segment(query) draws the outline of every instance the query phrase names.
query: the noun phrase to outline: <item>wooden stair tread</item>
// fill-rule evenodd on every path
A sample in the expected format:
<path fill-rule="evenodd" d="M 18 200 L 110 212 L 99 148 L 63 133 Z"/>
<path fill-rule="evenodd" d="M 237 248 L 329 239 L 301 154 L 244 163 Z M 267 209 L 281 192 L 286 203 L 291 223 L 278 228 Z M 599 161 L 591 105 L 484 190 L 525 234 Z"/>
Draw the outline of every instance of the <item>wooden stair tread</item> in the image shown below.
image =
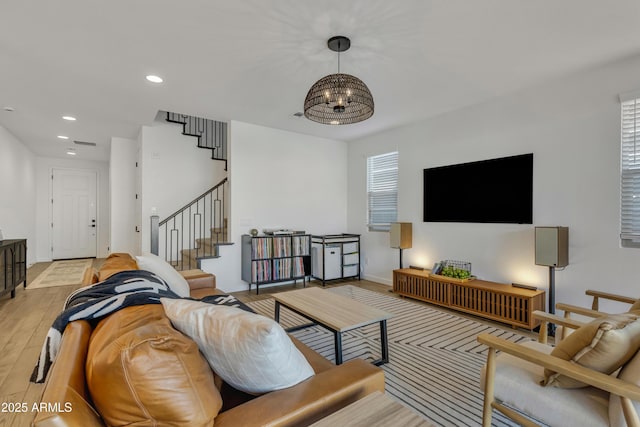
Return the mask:
<path fill-rule="evenodd" d="M 195 241 L 200 245 L 232 245 L 235 243 L 224 240 L 221 240 L 212 238 L 200 238 Z"/>
<path fill-rule="evenodd" d="M 184 257 L 195 259 L 200 259 L 217 258 L 220 256 L 211 251 L 207 251 L 200 249 L 201 250 L 195 249 L 184 249 L 180 251 Z"/>

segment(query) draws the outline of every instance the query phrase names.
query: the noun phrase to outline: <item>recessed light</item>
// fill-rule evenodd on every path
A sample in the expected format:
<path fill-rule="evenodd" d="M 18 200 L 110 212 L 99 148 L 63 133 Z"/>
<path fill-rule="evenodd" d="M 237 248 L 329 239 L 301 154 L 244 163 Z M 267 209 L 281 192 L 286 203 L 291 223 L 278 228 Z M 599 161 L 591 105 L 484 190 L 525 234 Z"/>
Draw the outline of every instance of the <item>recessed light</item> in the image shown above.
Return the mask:
<path fill-rule="evenodd" d="M 164 80 L 160 77 L 155 75 L 147 75 L 146 78 L 149 81 L 153 83 L 162 83 L 163 81 Z"/>
<path fill-rule="evenodd" d="M 76 118 L 72 116 L 62 116 L 62 119 L 69 121 L 76 121 Z"/>
<path fill-rule="evenodd" d="M 65 153 L 72 156 L 75 156 L 76 154 L 76 152 L 74 151 L 69 150 Z"/>
<path fill-rule="evenodd" d="M 69 139 L 69 137 L 67 136 L 62 135 L 58 135 L 57 138 L 65 140 Z"/>

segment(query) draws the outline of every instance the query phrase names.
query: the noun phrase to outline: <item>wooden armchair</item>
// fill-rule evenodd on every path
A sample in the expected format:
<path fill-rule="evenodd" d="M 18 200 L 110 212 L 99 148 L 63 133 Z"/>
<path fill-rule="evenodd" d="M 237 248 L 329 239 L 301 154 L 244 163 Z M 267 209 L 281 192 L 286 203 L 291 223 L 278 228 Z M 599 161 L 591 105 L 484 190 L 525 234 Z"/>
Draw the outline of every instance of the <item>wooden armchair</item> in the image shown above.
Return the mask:
<path fill-rule="evenodd" d="M 624 425 L 640 427 L 640 420 L 632 401 L 640 401 L 640 387 L 628 381 L 593 370 L 550 354 L 554 348 L 546 343 L 547 322 L 552 322 L 565 328 L 576 329 L 586 324 L 573 319 L 561 317 L 536 310 L 532 315 L 542 321 L 538 341 L 515 343 L 487 334 L 478 335 L 477 341 L 490 347 L 481 381 L 484 391 L 483 427 L 491 427 L 493 408 L 524 426 L 546 425 L 568 427 L 607 426 Z M 544 377 L 544 368 L 585 383 L 588 387 L 576 388 L 562 388 L 540 385 Z M 637 363 L 640 367 L 640 355 L 631 359 L 627 364 Z M 619 396 L 619 400 L 614 400 L 611 396 Z"/>
<path fill-rule="evenodd" d="M 571 312 L 572 313 L 578 314 L 593 318 L 602 316 L 607 314 L 600 311 L 600 299 L 603 299 L 622 303 L 632 305 L 638 301 L 638 299 L 594 290 L 588 290 L 584 293 L 589 296 L 593 297 L 592 305 L 591 309 L 581 307 L 569 304 L 560 303 L 556 304 L 556 309 L 565 311 L 565 317 L 570 317 Z"/>
<path fill-rule="evenodd" d="M 639 299 L 598 291 L 594 290 L 588 290 L 584 293 L 589 296 L 593 297 L 591 309 L 569 304 L 561 303 L 556 304 L 556 310 L 563 310 L 565 319 L 571 318 L 572 314 L 576 314 L 590 318 L 595 318 L 607 316 L 609 313 L 600 311 L 600 300 L 602 299 L 627 304 L 626 310 L 633 309 L 633 306 Z M 570 332 L 567 328 L 559 327 L 556 334 L 557 340 L 558 342 L 565 338 Z"/>

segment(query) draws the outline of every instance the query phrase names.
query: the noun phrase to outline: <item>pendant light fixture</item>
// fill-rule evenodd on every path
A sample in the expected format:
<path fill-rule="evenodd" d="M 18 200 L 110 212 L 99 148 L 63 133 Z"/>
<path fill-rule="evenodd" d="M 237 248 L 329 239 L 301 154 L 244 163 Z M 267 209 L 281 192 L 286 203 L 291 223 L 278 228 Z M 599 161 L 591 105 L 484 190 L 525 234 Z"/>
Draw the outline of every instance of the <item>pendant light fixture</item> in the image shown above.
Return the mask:
<path fill-rule="evenodd" d="M 317 81 L 310 89 L 305 99 L 304 106 L 304 115 L 310 120 L 324 124 L 337 125 L 350 124 L 364 121 L 374 114 L 374 102 L 373 97 L 366 84 L 356 77 L 348 74 L 340 73 L 340 53 L 349 49 L 351 43 L 349 38 L 342 36 L 335 36 L 328 40 L 328 48 L 338 53 L 338 73 L 326 76 Z"/>

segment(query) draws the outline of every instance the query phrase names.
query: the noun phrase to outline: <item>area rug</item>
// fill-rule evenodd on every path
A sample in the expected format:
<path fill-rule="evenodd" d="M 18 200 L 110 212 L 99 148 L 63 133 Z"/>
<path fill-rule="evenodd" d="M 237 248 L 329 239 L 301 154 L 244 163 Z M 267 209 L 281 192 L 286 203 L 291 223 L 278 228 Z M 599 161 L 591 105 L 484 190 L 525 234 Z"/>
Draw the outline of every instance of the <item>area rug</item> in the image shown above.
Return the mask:
<path fill-rule="evenodd" d="M 50 287 L 77 285 L 81 284 L 83 275 L 86 268 L 92 266 L 93 259 L 78 259 L 74 260 L 55 261 L 34 279 L 27 287 L 27 289 L 34 289 Z"/>
<path fill-rule="evenodd" d="M 477 334 L 488 333 L 515 342 L 531 340 L 514 331 L 485 324 L 408 300 L 397 298 L 349 285 L 327 290 L 392 313 L 393 317 L 388 321 L 389 363 L 381 366 L 385 373 L 386 392 L 399 401 L 412 408 L 437 426 L 479 426 L 482 422 L 483 395 L 479 383 L 481 369 L 486 360 L 487 349 L 476 341 Z M 375 324 L 343 334 L 343 346 L 344 360 L 355 358 L 374 360 L 380 358 L 379 325 Z M 293 332 L 294 336 L 330 360 L 334 360 L 334 345 L 333 334 L 321 327 L 315 326 Z M 256 311 L 270 318 L 274 317 L 274 303 L 273 298 L 247 303 Z M 282 307 L 280 321 L 285 328 L 309 322 L 303 318 Z M 494 410 L 493 426 L 514 426 L 515 424 Z"/>

